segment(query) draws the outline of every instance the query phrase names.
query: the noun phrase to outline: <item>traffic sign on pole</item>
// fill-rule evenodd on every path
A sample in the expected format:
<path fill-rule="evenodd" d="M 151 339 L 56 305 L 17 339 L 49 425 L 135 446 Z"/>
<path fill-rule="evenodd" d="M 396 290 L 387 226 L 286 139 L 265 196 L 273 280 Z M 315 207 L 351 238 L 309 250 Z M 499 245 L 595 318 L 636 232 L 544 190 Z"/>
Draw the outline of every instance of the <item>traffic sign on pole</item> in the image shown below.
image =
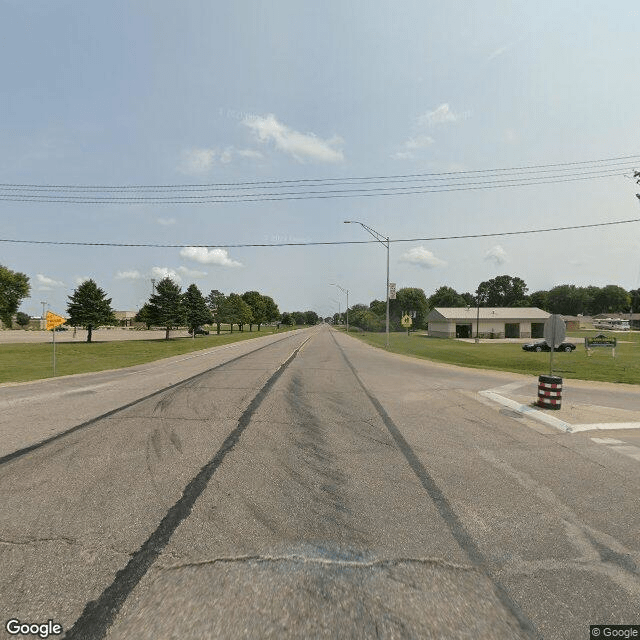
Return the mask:
<path fill-rule="evenodd" d="M 55 327 L 59 326 L 65 323 L 66 319 L 58 315 L 48 311 L 46 315 L 46 330 L 50 330 L 55 329 Z"/>

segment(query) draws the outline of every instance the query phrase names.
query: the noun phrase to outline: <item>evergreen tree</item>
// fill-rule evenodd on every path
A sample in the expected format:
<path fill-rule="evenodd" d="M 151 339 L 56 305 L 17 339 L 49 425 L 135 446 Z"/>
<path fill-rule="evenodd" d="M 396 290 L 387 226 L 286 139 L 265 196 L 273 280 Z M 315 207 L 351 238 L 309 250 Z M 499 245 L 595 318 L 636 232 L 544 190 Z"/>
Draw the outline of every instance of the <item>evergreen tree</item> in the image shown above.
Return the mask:
<path fill-rule="evenodd" d="M 150 330 L 153 320 L 151 316 L 151 309 L 149 303 L 145 303 L 142 307 L 138 312 L 134 318 L 135 322 L 140 322 L 145 324 L 147 329 Z"/>
<path fill-rule="evenodd" d="M 98 287 L 94 280 L 90 279 L 80 284 L 69 298 L 67 309 L 68 318 L 67 323 L 75 327 L 84 327 L 88 332 L 86 341 L 90 344 L 92 337 L 92 330 L 102 325 L 112 324 L 116 321 L 111 304 L 111 298 L 106 298 L 106 293 Z"/>
<path fill-rule="evenodd" d="M 165 339 L 169 339 L 169 334 L 170 330 L 179 326 L 184 323 L 185 319 L 181 291 L 180 286 L 173 282 L 170 278 L 166 277 L 157 284 L 155 293 L 150 298 L 149 303 L 149 314 L 153 325 L 165 327 L 166 332 Z"/>
<path fill-rule="evenodd" d="M 200 290 L 195 284 L 191 284 L 183 295 L 183 304 L 187 327 L 195 339 L 195 330 L 205 324 L 211 323 L 213 319 L 212 315 Z"/>

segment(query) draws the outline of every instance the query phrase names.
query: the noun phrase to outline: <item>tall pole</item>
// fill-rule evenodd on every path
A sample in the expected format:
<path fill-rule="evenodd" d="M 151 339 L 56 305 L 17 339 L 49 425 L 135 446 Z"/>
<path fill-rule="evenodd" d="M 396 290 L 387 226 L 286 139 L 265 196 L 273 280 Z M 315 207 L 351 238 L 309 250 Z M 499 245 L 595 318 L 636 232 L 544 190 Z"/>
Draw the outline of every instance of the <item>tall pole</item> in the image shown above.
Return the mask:
<path fill-rule="evenodd" d="M 387 258 L 387 262 L 386 285 L 386 348 L 389 349 L 389 292 L 389 237 L 386 238 Z"/>
<path fill-rule="evenodd" d="M 344 221 L 345 224 L 355 223 L 361 226 L 373 237 L 384 246 L 386 247 L 387 253 L 386 296 L 386 348 L 389 349 L 389 258 L 390 238 L 384 236 L 367 225 L 359 221 L 348 220 L 350 221 Z"/>
<path fill-rule="evenodd" d="M 346 312 L 346 331 L 348 335 L 349 329 L 349 315 L 348 317 L 349 309 L 349 301 L 348 303 L 349 290 L 344 288 L 340 285 L 336 283 L 331 283 L 332 286 L 336 286 L 342 291 L 346 294 L 346 301 L 347 305 Z"/>

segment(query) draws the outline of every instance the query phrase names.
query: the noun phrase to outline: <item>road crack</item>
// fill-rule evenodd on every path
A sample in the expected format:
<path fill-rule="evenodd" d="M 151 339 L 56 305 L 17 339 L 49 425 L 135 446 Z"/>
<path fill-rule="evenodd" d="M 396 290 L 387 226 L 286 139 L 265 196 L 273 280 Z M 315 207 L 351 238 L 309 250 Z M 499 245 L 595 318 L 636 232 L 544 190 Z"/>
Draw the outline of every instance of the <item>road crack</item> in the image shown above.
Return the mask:
<path fill-rule="evenodd" d="M 307 564 L 319 566 L 347 568 L 387 568 L 410 564 L 436 567 L 454 571 L 481 573 L 477 566 L 453 563 L 437 557 L 404 557 L 370 560 L 357 560 L 337 559 L 318 557 L 311 557 L 303 555 L 272 555 L 248 554 L 236 556 L 224 556 L 196 562 L 188 562 L 162 567 L 159 571 L 171 571 L 189 568 L 195 568 L 219 564 L 252 563 L 269 564 L 286 563 Z"/>

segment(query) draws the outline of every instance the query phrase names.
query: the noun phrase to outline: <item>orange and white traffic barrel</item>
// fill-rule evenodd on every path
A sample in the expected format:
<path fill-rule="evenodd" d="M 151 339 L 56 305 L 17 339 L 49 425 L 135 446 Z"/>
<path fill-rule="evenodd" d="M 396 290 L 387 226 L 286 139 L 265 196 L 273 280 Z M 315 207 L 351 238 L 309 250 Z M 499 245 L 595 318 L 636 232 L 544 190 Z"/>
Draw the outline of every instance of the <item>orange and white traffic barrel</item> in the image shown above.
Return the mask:
<path fill-rule="evenodd" d="M 553 409 L 557 410 L 561 408 L 562 392 L 562 378 L 557 376 L 544 375 L 539 376 L 537 405 L 543 408 Z"/>

